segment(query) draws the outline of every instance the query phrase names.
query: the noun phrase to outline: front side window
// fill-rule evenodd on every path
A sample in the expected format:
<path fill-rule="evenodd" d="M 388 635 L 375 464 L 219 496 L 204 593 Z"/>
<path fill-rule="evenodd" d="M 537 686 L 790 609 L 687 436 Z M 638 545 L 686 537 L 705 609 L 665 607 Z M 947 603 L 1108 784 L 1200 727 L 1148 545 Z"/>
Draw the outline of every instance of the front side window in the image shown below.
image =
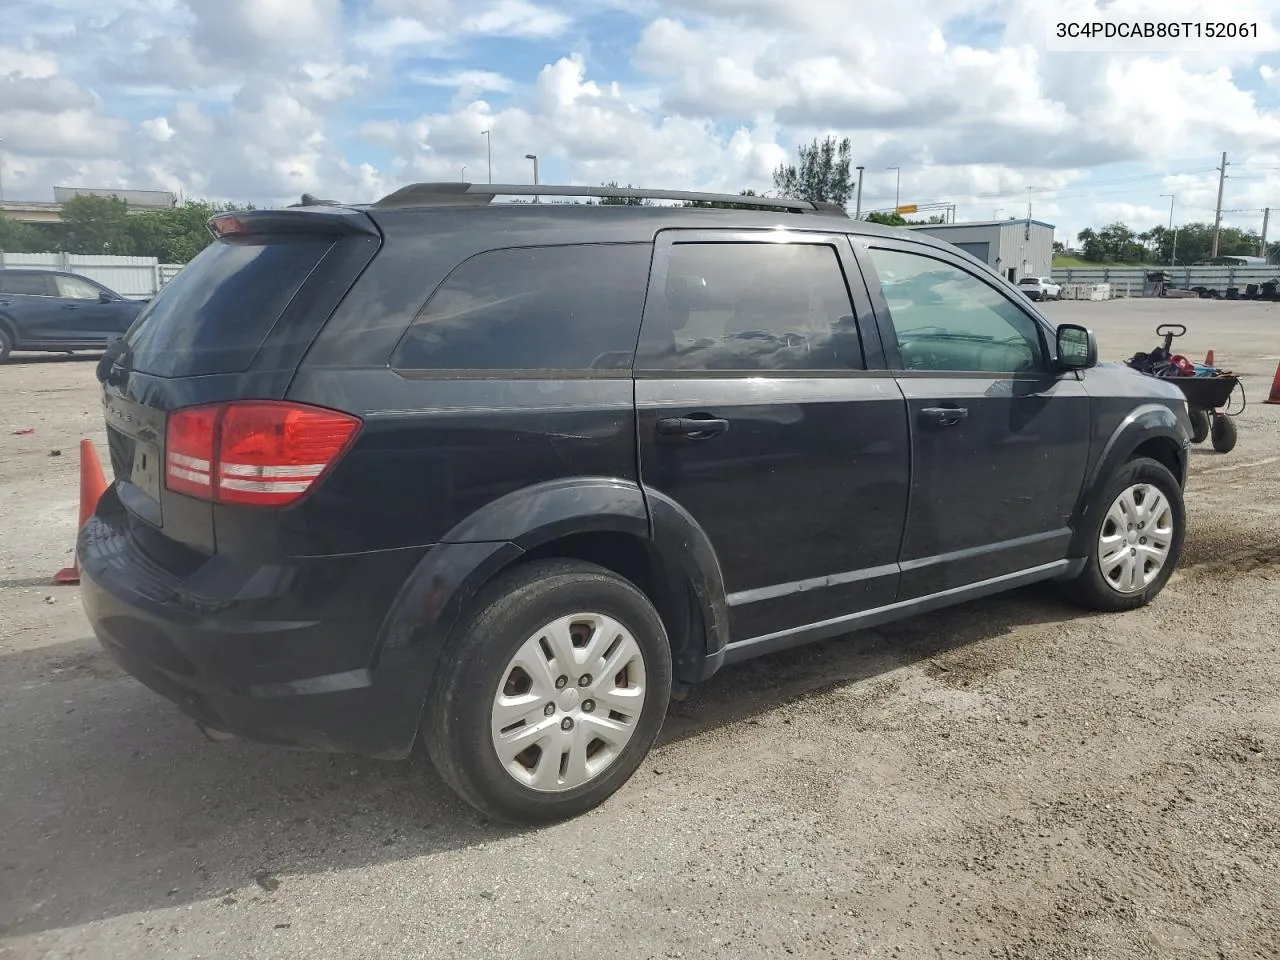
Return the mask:
<path fill-rule="evenodd" d="M 697 242 L 673 244 L 664 290 L 659 291 L 652 312 L 655 335 L 646 337 L 647 365 L 657 370 L 840 370 L 863 369 L 863 357 L 849 293 L 836 249 L 826 243 Z"/>
<path fill-rule="evenodd" d="M 85 300 L 99 300 L 100 291 L 90 284 L 78 278 L 58 275 L 54 277 L 58 297 Z"/>
<path fill-rule="evenodd" d="M 1046 356 L 1039 328 L 1035 321 L 995 288 L 971 274 L 944 261 L 924 255 L 894 250 L 871 248 L 866 252 L 877 274 L 895 329 L 904 370 L 1010 373 L 1028 373 L 1045 370 Z"/>
<path fill-rule="evenodd" d="M 632 363 L 642 315 L 652 251 L 651 243 L 629 244 L 586 244 L 500 249 L 479 254 L 459 264 L 434 293 L 394 353 L 390 366 L 403 370 L 628 370 Z"/>

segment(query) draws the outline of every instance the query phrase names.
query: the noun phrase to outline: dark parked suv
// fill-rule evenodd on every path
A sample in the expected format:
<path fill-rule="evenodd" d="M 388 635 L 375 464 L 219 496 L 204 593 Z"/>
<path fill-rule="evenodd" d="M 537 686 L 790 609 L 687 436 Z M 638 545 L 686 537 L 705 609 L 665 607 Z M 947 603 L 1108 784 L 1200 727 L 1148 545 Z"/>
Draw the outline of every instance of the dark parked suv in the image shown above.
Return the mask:
<path fill-rule="evenodd" d="M 491 817 L 537 823 L 596 806 L 631 776 L 659 733 L 670 696 L 740 660 L 1043 580 L 1060 580 L 1085 606 L 1120 611 L 1150 602 L 1174 571 L 1183 544 L 1188 415 L 1179 390 L 1098 358 L 1088 329 L 1048 323 L 1015 287 L 957 248 L 923 235 L 850 220 L 840 210 L 804 201 L 749 199 L 758 209 L 489 202 L 536 188 L 423 183 L 362 207 L 325 204 L 221 215 L 210 222 L 217 240 L 176 277 L 99 365 L 115 481 L 78 540 L 86 611 L 102 643 L 135 677 L 174 701 L 211 734 L 400 758 L 421 738 L 447 783 Z M 743 197 L 627 191 L 671 200 L 742 203 Z M 539 187 L 542 196 L 621 194 L 607 189 Z"/>
<path fill-rule="evenodd" d="M 59 271 L 0 267 L 0 362 L 4 362 L 13 350 L 60 352 L 103 348 L 123 334 L 146 305 L 144 301 L 128 299 L 87 277 Z"/>

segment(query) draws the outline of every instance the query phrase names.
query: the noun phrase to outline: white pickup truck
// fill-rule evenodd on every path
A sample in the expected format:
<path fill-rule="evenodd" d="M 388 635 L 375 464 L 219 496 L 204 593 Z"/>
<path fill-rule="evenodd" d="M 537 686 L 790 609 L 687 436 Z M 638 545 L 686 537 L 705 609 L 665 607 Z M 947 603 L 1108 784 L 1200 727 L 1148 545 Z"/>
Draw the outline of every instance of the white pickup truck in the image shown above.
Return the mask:
<path fill-rule="evenodd" d="M 1018 288 L 1032 300 L 1056 300 L 1061 298 L 1061 286 L 1047 277 L 1024 277 L 1018 281 Z"/>

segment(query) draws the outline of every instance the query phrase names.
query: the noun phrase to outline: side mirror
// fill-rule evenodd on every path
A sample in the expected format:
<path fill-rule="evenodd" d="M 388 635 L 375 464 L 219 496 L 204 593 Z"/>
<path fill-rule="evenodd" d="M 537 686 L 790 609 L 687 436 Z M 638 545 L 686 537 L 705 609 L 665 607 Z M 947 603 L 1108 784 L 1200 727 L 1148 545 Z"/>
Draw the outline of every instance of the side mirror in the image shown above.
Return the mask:
<path fill-rule="evenodd" d="M 107 304 L 115 302 L 115 298 L 110 294 L 105 291 L 101 291 L 99 297 L 99 302 L 102 304 Z"/>
<path fill-rule="evenodd" d="M 1082 326 L 1073 324 L 1062 324 L 1057 328 L 1056 337 L 1057 362 L 1060 369 L 1069 370 L 1087 369 L 1096 366 L 1098 362 L 1098 351 L 1096 338 L 1092 331 Z"/>

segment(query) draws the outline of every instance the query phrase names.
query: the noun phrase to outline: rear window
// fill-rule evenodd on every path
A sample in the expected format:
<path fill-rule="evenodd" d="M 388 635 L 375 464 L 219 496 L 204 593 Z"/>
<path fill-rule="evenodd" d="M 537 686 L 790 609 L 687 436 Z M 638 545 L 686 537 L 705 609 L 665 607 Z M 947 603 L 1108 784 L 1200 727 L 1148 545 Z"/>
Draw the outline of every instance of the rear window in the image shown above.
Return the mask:
<path fill-rule="evenodd" d="M 245 371 L 275 324 L 314 269 L 333 246 L 333 238 L 256 238 L 254 242 L 217 241 L 206 248 L 171 280 L 136 321 L 125 338 L 131 350 L 132 369 L 159 376 L 194 376 Z"/>
<path fill-rule="evenodd" d="M 478 254 L 459 265 L 436 290 L 395 351 L 390 365 L 399 370 L 613 370 L 630 368 L 639 332 L 652 250 L 650 243 L 630 244 L 585 244 L 501 249 Z"/>
<path fill-rule="evenodd" d="M 1040 285 L 1040 280 L 1036 278 L 1023 278 L 1018 282 L 1022 285 Z"/>

